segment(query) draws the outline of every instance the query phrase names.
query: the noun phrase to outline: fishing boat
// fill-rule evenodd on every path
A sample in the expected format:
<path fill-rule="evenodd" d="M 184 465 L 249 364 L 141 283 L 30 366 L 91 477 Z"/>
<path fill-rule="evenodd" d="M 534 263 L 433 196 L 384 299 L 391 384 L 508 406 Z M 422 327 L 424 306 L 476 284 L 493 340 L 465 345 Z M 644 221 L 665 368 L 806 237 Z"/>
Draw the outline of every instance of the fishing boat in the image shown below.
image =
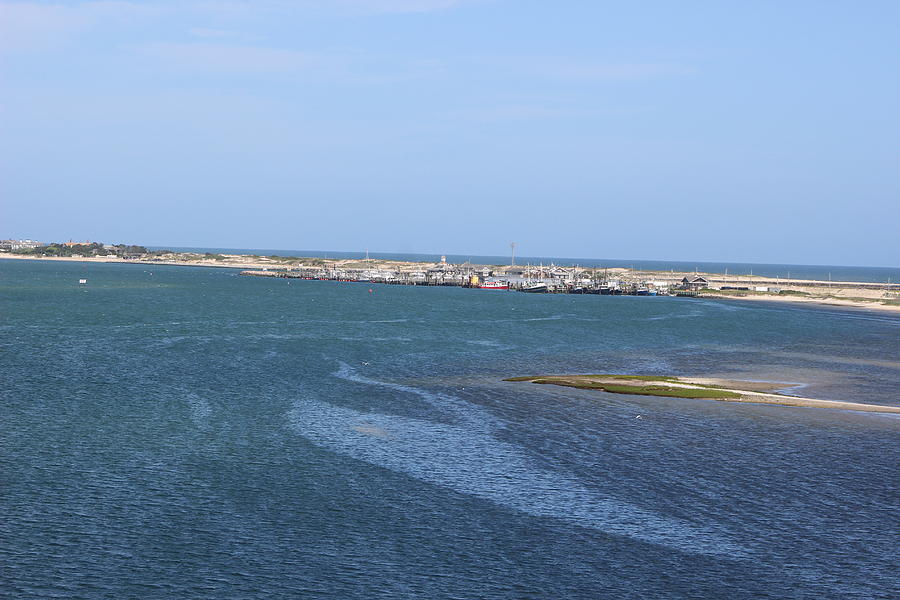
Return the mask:
<path fill-rule="evenodd" d="M 486 281 L 478 285 L 479 289 L 500 290 L 509 290 L 509 285 L 507 281 L 501 281 Z"/>
<path fill-rule="evenodd" d="M 652 289 L 642 286 L 636 289 L 635 295 L 640 296 L 657 296 L 658 294 L 657 289 Z"/>
<path fill-rule="evenodd" d="M 522 287 L 521 291 L 528 293 L 547 293 L 549 290 L 547 284 L 540 282 L 531 282 Z"/>

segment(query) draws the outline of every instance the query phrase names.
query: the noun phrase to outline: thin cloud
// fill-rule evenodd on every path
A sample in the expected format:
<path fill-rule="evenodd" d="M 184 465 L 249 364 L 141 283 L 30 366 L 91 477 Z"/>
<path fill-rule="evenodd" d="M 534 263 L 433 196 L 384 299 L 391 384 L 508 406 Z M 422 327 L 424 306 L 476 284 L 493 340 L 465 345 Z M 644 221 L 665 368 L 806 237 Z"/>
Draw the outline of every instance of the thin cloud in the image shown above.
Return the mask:
<path fill-rule="evenodd" d="M 237 0 L 211 0 L 199 4 L 207 9 L 227 11 L 250 8 L 257 10 L 292 12 L 307 12 L 349 14 L 419 13 L 442 11 L 483 0 L 289 0 Z"/>
<path fill-rule="evenodd" d="M 555 56 L 487 56 L 469 58 L 471 62 L 518 76 L 545 79 L 565 80 L 582 83 L 603 82 L 625 82 L 689 76 L 698 72 L 696 67 L 679 63 L 648 61 L 588 60 Z"/>
<path fill-rule="evenodd" d="M 631 63 L 609 64 L 575 64 L 563 64 L 550 71 L 561 77 L 582 80 L 600 80 L 617 81 L 640 80 L 685 76 L 698 72 L 696 68 L 685 65 L 665 63 Z"/>
<path fill-rule="evenodd" d="M 189 29 L 188 32 L 191 36 L 208 39 L 225 39 L 242 37 L 241 33 L 229 30 L 209 28 L 195 27 Z"/>
<path fill-rule="evenodd" d="M 142 54 L 184 68 L 230 71 L 264 72 L 297 70 L 308 67 L 315 61 L 311 55 L 297 51 L 244 45 L 215 43 L 156 43 L 139 47 L 138 51 Z"/>
<path fill-rule="evenodd" d="M 561 103 L 507 102 L 509 103 L 497 103 L 451 110 L 438 115 L 451 120 L 476 121 L 488 122 L 515 121 L 519 120 L 533 122 L 537 120 L 593 119 L 611 117 L 620 117 L 638 114 L 640 110 L 632 107 L 624 108 L 594 107 L 587 107 Z"/>
<path fill-rule="evenodd" d="M 452 9 L 465 4 L 470 4 L 473 0 L 339 0 L 327 4 L 337 5 L 345 10 L 360 13 L 420 13 L 442 11 Z"/>
<path fill-rule="evenodd" d="M 68 7 L 56 5 L 44 5 L 29 3 L 2 3 L 0 7 L 0 49 L 7 51 L 17 51 L 38 50 L 51 47 L 74 32 L 84 29 L 91 24 L 91 19 L 77 10 Z"/>
<path fill-rule="evenodd" d="M 156 15 L 164 10 L 161 6 L 144 4 L 133 2 L 96 1 L 70 4 L 45 4 L 33 2 L 0 2 L 0 51 L 7 52 L 45 50 L 62 44 L 74 35 L 105 23 L 114 23 L 118 24 L 143 20 L 150 16 Z"/>
<path fill-rule="evenodd" d="M 349 16 L 359 16 L 383 14 L 424 13 L 448 10 L 485 0 L 266 0 L 198 0 L 184 3 L 183 8 L 197 12 L 230 16 L 249 15 L 257 15 L 265 13 L 284 14 L 311 14 Z"/>
<path fill-rule="evenodd" d="M 102 0 L 49 4 L 38 2 L 4 2 L 0 0 L 0 52 L 43 50 L 61 45 L 75 35 L 94 28 L 138 24 L 162 15 L 181 15 L 204 20 L 211 19 L 242 20 L 266 15 L 286 18 L 314 14 L 323 14 L 349 17 L 384 14 L 424 13 L 448 10 L 483 0 L 297 0 L 289 2 L 282 0 L 191 0 L 180 2 L 165 0 L 153 3 L 147 2 Z M 240 35 L 225 29 L 196 27 L 188 31 L 192 36 L 213 39 L 236 38 Z"/>

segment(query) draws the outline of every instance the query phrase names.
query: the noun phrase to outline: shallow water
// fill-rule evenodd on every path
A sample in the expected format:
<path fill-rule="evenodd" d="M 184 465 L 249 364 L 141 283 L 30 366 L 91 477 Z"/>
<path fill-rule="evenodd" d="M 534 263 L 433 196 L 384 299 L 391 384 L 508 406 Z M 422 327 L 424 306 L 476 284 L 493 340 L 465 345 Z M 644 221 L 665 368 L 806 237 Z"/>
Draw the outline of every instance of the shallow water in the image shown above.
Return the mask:
<path fill-rule="evenodd" d="M 797 394 L 830 399 L 900 405 L 900 317 L 882 313 L 693 299 L 534 295 L 489 291 L 244 278 L 227 269 L 0 261 L 0 320 L 3 418 L 0 422 L 0 595 L 21 598 L 253 598 L 286 597 L 347 598 L 892 598 L 900 594 L 896 548 L 899 418 L 889 415 L 631 396 L 499 381 L 511 375 L 571 372 L 609 372 L 719 376 L 802 384 Z"/>

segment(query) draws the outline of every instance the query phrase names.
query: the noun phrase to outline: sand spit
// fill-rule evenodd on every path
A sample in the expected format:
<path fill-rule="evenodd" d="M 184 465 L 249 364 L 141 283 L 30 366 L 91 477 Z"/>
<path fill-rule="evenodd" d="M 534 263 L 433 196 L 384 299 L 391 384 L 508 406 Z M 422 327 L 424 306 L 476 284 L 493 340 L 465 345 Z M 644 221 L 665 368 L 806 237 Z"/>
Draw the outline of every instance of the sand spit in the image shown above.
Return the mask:
<path fill-rule="evenodd" d="M 776 280 L 760 276 L 741 276 L 737 282 L 742 288 L 726 290 L 715 289 L 699 290 L 699 298 L 789 303 L 875 310 L 897 314 L 900 310 L 900 291 L 896 284 L 888 285 L 860 282 L 829 282 L 810 280 Z M 0 258 L 90 263 L 119 263 L 124 264 L 216 267 L 275 272 L 300 268 L 341 269 L 355 269 L 409 273 L 426 270 L 440 263 L 416 262 L 376 259 L 372 260 L 244 255 L 240 254 L 206 254 L 182 252 L 170 252 L 127 259 L 116 257 L 55 257 L 0 253 Z M 703 276 L 716 286 L 735 285 L 735 280 L 725 280 L 719 274 L 646 271 L 633 271 L 629 269 L 615 267 L 603 270 L 613 277 L 629 279 L 662 280 L 676 282 L 683 276 Z M 784 292 L 760 292 L 749 289 L 757 285 L 764 286 L 773 285 Z M 500 265 L 487 265 L 501 272 L 507 267 Z"/>
<path fill-rule="evenodd" d="M 847 298 L 833 297 L 775 295 L 733 295 L 717 294 L 713 292 L 704 292 L 701 297 L 705 298 L 787 303 L 795 303 L 813 305 L 872 309 L 897 313 L 900 312 L 900 305 L 883 304 L 880 298 L 874 297 L 870 299 L 857 298 L 851 299 Z"/>
<path fill-rule="evenodd" d="M 800 407 L 825 408 L 856 411 L 900 414 L 900 406 L 890 406 L 795 397 L 770 392 L 790 387 L 790 383 L 756 382 L 711 378 L 687 378 L 660 376 L 605 375 L 552 375 L 548 376 L 533 376 L 509 378 L 503 381 L 525 382 L 604 391 L 610 393 L 651 396 L 704 399 L 733 402 L 742 402 Z"/>

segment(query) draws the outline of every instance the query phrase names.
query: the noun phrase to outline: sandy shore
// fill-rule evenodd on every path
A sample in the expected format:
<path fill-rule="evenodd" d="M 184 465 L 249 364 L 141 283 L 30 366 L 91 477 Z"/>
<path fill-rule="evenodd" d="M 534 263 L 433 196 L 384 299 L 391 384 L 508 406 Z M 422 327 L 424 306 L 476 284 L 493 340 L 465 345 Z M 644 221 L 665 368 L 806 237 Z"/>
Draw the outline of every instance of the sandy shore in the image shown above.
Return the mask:
<path fill-rule="evenodd" d="M 828 408 L 832 409 L 868 412 L 900 414 L 900 407 L 849 402 L 813 399 L 749 392 L 743 392 L 741 399 L 724 399 L 720 401 L 735 402 L 744 402 L 766 404 L 773 404 L 796 407 Z"/>
<path fill-rule="evenodd" d="M 743 296 L 718 294 L 712 293 L 702 293 L 702 298 L 707 298 L 761 302 L 772 302 L 798 304 L 807 304 L 842 307 L 862 308 L 896 313 L 900 313 L 900 305 L 892 305 L 882 304 L 878 299 L 864 300 L 828 297 L 777 295 L 749 295 Z"/>
<path fill-rule="evenodd" d="M 0 259 L 34 260 L 64 262 L 133 264 L 149 266 L 158 265 L 183 266 L 195 266 L 229 268 L 271 268 L 274 264 L 270 262 L 253 261 L 249 260 L 225 263 L 213 260 L 193 260 L 189 261 L 126 259 L 115 257 L 40 257 L 10 254 L 0 254 Z"/>
<path fill-rule="evenodd" d="M 438 263 L 429 263 L 394 261 L 374 259 L 367 263 L 360 259 L 324 259 L 305 257 L 298 257 L 291 261 L 275 260 L 261 256 L 239 255 L 221 255 L 223 260 L 207 259 L 199 254 L 182 253 L 174 254 L 178 258 L 132 259 L 124 259 L 117 257 L 52 257 L 21 255 L 9 253 L 0 253 L 0 259 L 32 260 L 89 263 L 112 263 L 151 266 L 159 265 L 228 268 L 247 270 L 283 270 L 288 267 L 293 269 L 300 265 L 307 267 L 320 267 L 327 264 L 327 268 L 348 269 L 359 269 L 412 271 L 430 267 Z"/>

